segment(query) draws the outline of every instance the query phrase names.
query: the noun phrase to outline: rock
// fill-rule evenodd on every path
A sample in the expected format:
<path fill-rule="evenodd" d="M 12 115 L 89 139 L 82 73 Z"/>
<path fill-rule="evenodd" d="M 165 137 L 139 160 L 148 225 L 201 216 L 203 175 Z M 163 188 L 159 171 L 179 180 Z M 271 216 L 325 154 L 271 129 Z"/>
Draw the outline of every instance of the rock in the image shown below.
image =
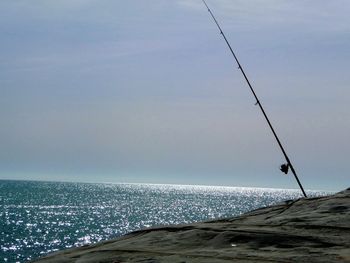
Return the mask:
<path fill-rule="evenodd" d="M 331 196 L 314 198 L 304 198 L 256 210 L 238 217 L 185 225 L 152 228 L 134 232 L 116 239 L 82 247 L 70 249 L 49 255 L 38 260 L 35 262 L 112 262 L 116 263 L 127 262 L 172 262 L 183 263 L 196 262 L 200 263 L 211 262 L 299 262 L 350 262 L 350 188 L 344 191 Z"/>

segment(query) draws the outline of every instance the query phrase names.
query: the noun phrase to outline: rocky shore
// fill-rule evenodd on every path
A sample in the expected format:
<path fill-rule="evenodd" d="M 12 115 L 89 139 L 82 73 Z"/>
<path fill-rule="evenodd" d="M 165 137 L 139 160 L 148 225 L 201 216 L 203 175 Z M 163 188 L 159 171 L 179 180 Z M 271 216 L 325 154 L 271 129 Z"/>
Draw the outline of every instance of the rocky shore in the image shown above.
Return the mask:
<path fill-rule="evenodd" d="M 34 262 L 87 262 L 111 262 L 115 263 L 128 262 L 170 262 L 185 263 L 196 262 L 200 263 L 227 262 L 323 262 L 350 262 L 350 188 L 346 190 L 331 196 L 314 198 L 306 198 L 285 202 L 281 204 L 256 210 L 238 217 L 185 225 L 152 228 L 134 232 L 116 239 L 95 244 L 66 250 L 51 254 Z"/>

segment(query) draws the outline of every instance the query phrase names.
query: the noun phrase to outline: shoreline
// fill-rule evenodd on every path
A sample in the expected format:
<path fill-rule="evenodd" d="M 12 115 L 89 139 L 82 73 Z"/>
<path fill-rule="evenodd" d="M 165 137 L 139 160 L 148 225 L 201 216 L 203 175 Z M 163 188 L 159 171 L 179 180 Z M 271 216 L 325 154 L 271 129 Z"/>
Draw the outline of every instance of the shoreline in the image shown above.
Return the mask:
<path fill-rule="evenodd" d="M 90 245 L 59 251 L 31 262 L 129 262 L 267 262 L 350 262 L 350 187 L 348 189 L 333 195 L 322 197 L 302 198 L 255 210 L 236 217 L 190 224 L 151 228 L 133 232 L 118 238 Z"/>

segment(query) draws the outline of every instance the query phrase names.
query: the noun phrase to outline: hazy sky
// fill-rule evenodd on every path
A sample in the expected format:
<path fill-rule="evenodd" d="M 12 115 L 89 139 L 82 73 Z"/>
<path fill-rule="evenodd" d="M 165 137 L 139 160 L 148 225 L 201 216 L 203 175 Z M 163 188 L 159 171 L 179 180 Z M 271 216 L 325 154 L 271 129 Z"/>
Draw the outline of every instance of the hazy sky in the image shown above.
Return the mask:
<path fill-rule="evenodd" d="M 281 173 L 278 168 L 284 159 L 243 78 L 201 0 L 59 0 L 1 0 L 0 5 L 0 179 L 61 180 L 95 182 L 138 182 L 298 188 L 294 178 Z M 350 2 L 345 0 L 207 0 L 236 52 L 282 141 L 306 189 L 340 190 L 349 187 L 350 125 L 349 111 L 350 99 Z"/>

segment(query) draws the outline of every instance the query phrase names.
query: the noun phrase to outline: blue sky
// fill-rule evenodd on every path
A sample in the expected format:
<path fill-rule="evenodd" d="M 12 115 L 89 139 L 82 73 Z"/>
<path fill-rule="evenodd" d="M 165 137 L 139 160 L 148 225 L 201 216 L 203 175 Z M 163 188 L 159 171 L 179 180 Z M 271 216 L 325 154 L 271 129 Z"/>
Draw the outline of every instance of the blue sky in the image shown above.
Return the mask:
<path fill-rule="evenodd" d="M 5 0 L 0 2 L 0 122 L 0 179 L 18 179 L 102 182 L 138 182 L 298 188 L 292 176 L 285 176 L 277 169 L 284 160 L 244 80 L 204 6 L 200 0 L 99 1 L 95 0 L 50 1 Z M 348 159 L 350 152 L 349 84 L 350 48 L 350 3 L 344 0 L 334 1 L 236 0 L 207 0 L 249 76 L 306 189 L 340 190 L 349 186 Z"/>

